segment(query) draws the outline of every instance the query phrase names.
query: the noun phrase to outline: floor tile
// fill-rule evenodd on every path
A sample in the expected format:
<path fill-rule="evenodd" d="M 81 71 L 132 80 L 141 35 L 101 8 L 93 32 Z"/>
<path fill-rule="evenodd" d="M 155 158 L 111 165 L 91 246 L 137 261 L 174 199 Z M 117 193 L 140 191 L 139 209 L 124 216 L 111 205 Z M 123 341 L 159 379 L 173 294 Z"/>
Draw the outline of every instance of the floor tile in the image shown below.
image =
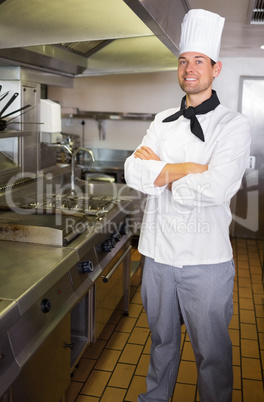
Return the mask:
<path fill-rule="evenodd" d="M 144 348 L 143 351 L 144 354 L 150 354 L 151 342 L 151 336 L 149 335 L 148 339 Z"/>
<path fill-rule="evenodd" d="M 264 318 L 257 318 L 257 328 L 258 332 L 264 332 Z"/>
<path fill-rule="evenodd" d="M 260 274 L 251 274 L 251 280 L 252 284 L 257 283 L 255 284 L 260 284 L 262 281 L 262 275 Z"/>
<path fill-rule="evenodd" d="M 71 402 L 75 401 L 75 400 L 80 392 L 82 387 L 83 387 L 83 383 L 75 382 L 76 381 L 71 381 L 70 387 L 67 390 L 65 396 L 65 402 Z"/>
<path fill-rule="evenodd" d="M 135 365 L 118 363 L 113 372 L 113 373 L 109 382 L 109 386 L 113 387 L 124 388 L 128 388 L 129 385 L 131 381 L 133 375 L 135 371 L 136 367 Z"/>
<path fill-rule="evenodd" d="M 229 328 L 232 329 L 237 329 L 238 331 L 239 327 L 239 319 L 238 315 L 234 314 L 233 315 L 231 321 L 229 325 Z"/>
<path fill-rule="evenodd" d="M 124 349 L 120 357 L 119 362 L 123 363 L 136 364 L 138 363 L 139 359 L 143 349 L 143 346 L 139 345 L 127 344 Z"/>
<path fill-rule="evenodd" d="M 127 390 L 118 388 L 107 387 L 101 399 L 100 398 L 100 402 L 123 402 Z"/>
<path fill-rule="evenodd" d="M 260 361 L 259 359 L 255 359 L 242 357 L 242 378 L 247 379 L 262 380 L 262 375 Z"/>
<path fill-rule="evenodd" d="M 241 338 L 244 339 L 250 339 L 257 340 L 257 332 L 256 325 L 250 324 L 241 323 Z"/>
<path fill-rule="evenodd" d="M 239 366 L 233 366 L 233 389 L 240 390 L 241 390 L 241 367 Z"/>
<path fill-rule="evenodd" d="M 242 392 L 239 390 L 233 390 L 232 401 L 233 402 L 242 402 Z"/>
<path fill-rule="evenodd" d="M 241 339 L 241 356 L 246 357 L 255 358 L 259 358 L 259 345 L 257 340 L 255 340 Z"/>
<path fill-rule="evenodd" d="M 181 355 L 182 360 L 192 361 L 196 361 L 195 360 L 193 349 L 190 342 L 185 342 L 183 348 L 182 357 Z"/>
<path fill-rule="evenodd" d="M 239 297 L 244 298 L 252 299 L 252 292 L 251 287 L 246 288 L 244 287 L 240 287 L 239 290 Z"/>
<path fill-rule="evenodd" d="M 125 397 L 125 401 L 130 402 L 137 402 L 137 398 L 140 393 L 142 393 L 146 392 L 146 382 L 144 377 L 140 376 L 134 376 L 130 386 L 128 390 L 127 394 Z"/>
<path fill-rule="evenodd" d="M 148 370 L 150 358 L 150 355 L 144 354 L 142 354 L 138 363 L 135 374 L 138 375 L 144 376 L 146 377 Z"/>
<path fill-rule="evenodd" d="M 249 269 L 240 269 L 238 272 L 238 277 L 241 278 L 245 278 L 250 279 L 250 274 Z"/>
<path fill-rule="evenodd" d="M 131 301 L 132 305 L 133 303 L 142 305 L 142 301 L 140 292 L 136 292 Z"/>
<path fill-rule="evenodd" d="M 194 386 L 197 382 L 197 374 L 196 365 L 194 362 L 182 361 L 180 363 L 179 371 L 177 379 L 177 382 L 181 383 L 190 384 L 194 384 Z"/>
<path fill-rule="evenodd" d="M 264 301 L 264 299 L 263 295 L 255 293 L 253 295 L 254 303 L 257 304 L 263 305 Z"/>
<path fill-rule="evenodd" d="M 263 349 L 264 351 L 264 333 L 260 333 L 258 334 L 259 338 L 259 341 L 260 349 Z"/>
<path fill-rule="evenodd" d="M 261 281 L 258 283 L 252 283 L 252 287 L 253 293 L 255 293 L 263 295 L 263 286 L 261 282 Z"/>
<path fill-rule="evenodd" d="M 239 305 L 241 309 L 255 310 L 254 309 L 253 299 L 251 297 L 250 299 L 239 297 Z"/>
<path fill-rule="evenodd" d="M 78 367 L 74 370 L 73 374 L 73 378 L 75 382 L 76 381 L 85 382 L 86 380 L 93 368 L 96 363 L 96 360 L 89 359 L 85 358 L 81 358 L 79 362 Z"/>
<path fill-rule="evenodd" d="M 114 368 L 118 360 L 121 353 L 120 351 L 116 350 L 109 349 L 105 349 L 102 353 L 95 366 L 95 368 L 96 370 L 113 371 Z"/>
<path fill-rule="evenodd" d="M 124 347 L 130 335 L 129 333 L 120 332 L 115 330 L 106 345 L 106 348 L 119 350 L 123 350 Z"/>
<path fill-rule="evenodd" d="M 108 322 L 115 325 L 119 322 L 120 319 L 123 315 L 123 311 L 121 310 L 116 309 L 111 316 Z"/>
<path fill-rule="evenodd" d="M 255 312 L 252 310 L 245 310 L 241 309 L 240 312 L 240 322 L 243 323 L 255 324 L 256 323 L 255 316 Z"/>
<path fill-rule="evenodd" d="M 248 278 L 243 277 L 239 276 L 238 284 L 240 288 L 250 288 L 251 290 L 251 283 Z M 239 290 L 240 292 L 241 295 L 241 289 Z M 251 295 L 251 292 L 250 293 Z"/>
<path fill-rule="evenodd" d="M 240 344 L 239 335 L 239 330 L 229 328 L 229 333 L 232 343 L 232 345 L 237 346 L 241 345 Z"/>
<path fill-rule="evenodd" d="M 108 340 L 111 336 L 115 328 L 115 325 L 111 323 L 107 323 L 105 327 L 101 333 L 99 337 L 99 339 L 104 340 Z"/>
<path fill-rule="evenodd" d="M 240 361 L 240 347 L 236 346 L 233 345 L 233 365 L 240 366 L 241 362 Z"/>
<path fill-rule="evenodd" d="M 150 331 L 149 330 L 148 328 L 134 327 L 128 340 L 128 343 L 138 344 L 141 345 L 145 345 L 147 339 Z"/>
<path fill-rule="evenodd" d="M 97 370 L 93 370 L 81 391 L 82 396 L 83 394 L 91 396 L 101 397 L 102 394 L 110 377 L 111 373 Z"/>
<path fill-rule="evenodd" d="M 243 402 L 259 402 L 264 400 L 263 385 L 264 384 L 260 381 L 250 380 L 243 380 Z"/>
<path fill-rule="evenodd" d="M 142 311 L 142 305 L 138 304 L 130 304 L 129 307 L 128 313 L 129 311 L 129 317 L 134 318 L 138 318 L 140 315 Z"/>
<path fill-rule="evenodd" d="M 124 317 L 126 316 L 122 317 L 118 324 L 116 328 L 116 331 L 118 331 L 130 333 L 135 325 L 136 321 L 136 318 L 128 317 Z"/>
<path fill-rule="evenodd" d="M 140 315 L 137 321 L 136 326 L 141 327 L 149 328 L 147 318 L 147 314 L 143 311 Z"/>
<path fill-rule="evenodd" d="M 97 340 L 97 341 L 98 342 L 89 344 L 89 345 L 84 353 L 83 357 L 89 358 L 92 359 L 98 359 L 104 348 L 106 344 L 106 341 L 101 340 Z"/>
<path fill-rule="evenodd" d="M 177 402 L 181 401 L 188 402 L 193 402 L 195 397 L 196 391 L 196 385 L 184 384 L 177 383 L 175 388 L 172 400 L 172 402 Z"/>

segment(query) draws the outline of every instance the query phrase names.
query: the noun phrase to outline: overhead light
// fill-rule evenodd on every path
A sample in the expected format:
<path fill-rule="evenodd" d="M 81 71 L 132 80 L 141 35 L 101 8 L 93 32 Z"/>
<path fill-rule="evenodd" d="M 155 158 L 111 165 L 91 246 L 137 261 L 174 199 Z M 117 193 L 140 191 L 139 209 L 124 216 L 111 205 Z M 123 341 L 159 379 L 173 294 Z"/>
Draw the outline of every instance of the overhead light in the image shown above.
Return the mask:
<path fill-rule="evenodd" d="M 264 45 L 261 45 L 260 47 L 263 51 L 264 49 Z"/>

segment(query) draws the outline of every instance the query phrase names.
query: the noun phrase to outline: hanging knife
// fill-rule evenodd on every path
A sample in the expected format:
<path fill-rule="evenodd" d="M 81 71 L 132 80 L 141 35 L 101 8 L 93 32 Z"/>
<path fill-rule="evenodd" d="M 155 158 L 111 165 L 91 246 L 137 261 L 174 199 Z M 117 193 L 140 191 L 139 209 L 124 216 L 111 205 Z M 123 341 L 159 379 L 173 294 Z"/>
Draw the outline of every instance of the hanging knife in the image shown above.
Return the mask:
<path fill-rule="evenodd" d="M 0 113 L 1 119 L 3 119 L 13 114 L 21 111 L 29 107 L 31 107 L 31 105 L 29 104 L 27 105 L 22 107 L 3 116 L 2 117 Z"/>
<path fill-rule="evenodd" d="M 0 96 L 0 101 L 4 99 L 9 93 L 11 91 L 8 91 L 4 93 Z"/>
<path fill-rule="evenodd" d="M 3 108 L 0 113 L 0 117 L 1 117 L 3 113 L 11 104 L 16 99 L 19 94 L 18 93 L 14 93 L 13 95 L 7 103 Z"/>

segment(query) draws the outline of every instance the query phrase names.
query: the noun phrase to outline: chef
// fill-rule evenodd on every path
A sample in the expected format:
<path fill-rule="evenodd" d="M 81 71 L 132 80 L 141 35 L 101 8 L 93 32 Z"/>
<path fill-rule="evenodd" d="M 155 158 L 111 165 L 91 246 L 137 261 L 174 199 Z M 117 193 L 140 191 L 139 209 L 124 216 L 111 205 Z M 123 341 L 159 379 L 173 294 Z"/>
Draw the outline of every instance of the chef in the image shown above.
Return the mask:
<path fill-rule="evenodd" d="M 146 380 L 147 392 L 138 396 L 138 401 L 169 401 L 174 389 L 180 361 L 181 325 L 184 321 L 194 352 L 198 375 L 198 387 L 201 402 L 231 402 L 233 382 L 232 367 L 232 346 L 228 330 L 233 311 L 233 289 L 235 270 L 229 234 L 229 226 L 231 221 L 230 200 L 238 190 L 248 161 L 250 144 L 250 129 L 248 121 L 244 116 L 221 105 L 216 93 L 212 88 L 214 80 L 221 72 L 222 64 L 218 59 L 225 18 L 209 11 L 192 9 L 186 14 L 182 23 L 179 50 L 178 79 L 180 87 L 185 93 L 180 108 L 174 108 L 158 113 L 138 148 L 125 162 L 125 178 L 128 185 L 148 195 L 139 242 L 139 251 L 145 258 L 141 292 L 144 308 L 147 314 L 152 340 L 149 369 Z"/>

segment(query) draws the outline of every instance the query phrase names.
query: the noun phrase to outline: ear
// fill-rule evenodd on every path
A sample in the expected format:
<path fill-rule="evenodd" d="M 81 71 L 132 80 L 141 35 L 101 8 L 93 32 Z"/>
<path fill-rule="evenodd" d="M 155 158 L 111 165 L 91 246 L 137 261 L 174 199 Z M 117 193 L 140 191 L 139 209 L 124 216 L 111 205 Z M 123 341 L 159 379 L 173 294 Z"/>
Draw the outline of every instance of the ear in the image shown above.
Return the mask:
<path fill-rule="evenodd" d="M 219 76 L 220 73 L 222 68 L 222 64 L 219 60 L 213 67 L 214 67 L 214 72 L 213 74 L 214 78 Z"/>

